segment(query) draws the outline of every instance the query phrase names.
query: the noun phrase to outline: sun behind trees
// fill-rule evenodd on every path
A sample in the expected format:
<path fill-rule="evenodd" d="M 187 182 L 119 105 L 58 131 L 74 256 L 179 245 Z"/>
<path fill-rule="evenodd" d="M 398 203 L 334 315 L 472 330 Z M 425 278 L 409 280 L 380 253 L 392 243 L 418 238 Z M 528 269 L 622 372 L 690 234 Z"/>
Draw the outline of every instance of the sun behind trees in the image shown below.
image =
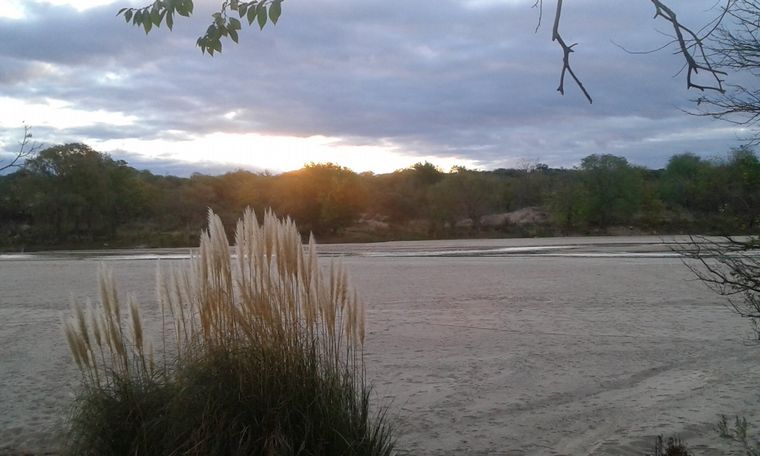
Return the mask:
<path fill-rule="evenodd" d="M 363 361 L 364 311 L 343 270 L 334 263 L 325 275 L 319 266 L 313 238 L 305 250 L 294 224 L 267 212 L 260 226 L 253 211 L 247 211 L 237 225 L 234 261 L 220 218 L 209 211 L 209 231 L 202 234 L 199 252 L 187 265 L 161 271 L 158 281 L 161 311 L 159 352 L 150 347 L 153 334 L 146 333 L 138 305 L 128 297 L 128 309 L 123 309 L 110 271 L 100 271 L 100 307 L 74 305 L 72 318 L 64 324 L 68 345 L 82 373 L 83 389 L 72 414 L 69 450 L 72 454 L 147 455 L 227 455 L 240 454 L 389 455 L 393 449 L 393 438 L 383 412 L 370 411 L 370 388 L 366 381 Z"/>
<path fill-rule="evenodd" d="M 621 226 L 628 233 L 670 233 L 735 234 L 752 233 L 760 223 L 760 160 L 750 148 L 735 149 L 723 158 L 707 160 L 690 153 L 672 156 L 665 169 L 653 170 L 630 164 L 625 158 L 607 154 L 590 154 L 575 168 L 553 168 L 540 164 L 514 169 L 482 171 L 456 167 L 448 173 L 426 162 L 385 174 L 357 173 L 336 164 L 308 164 L 304 168 L 277 175 L 239 170 L 218 176 L 194 174 L 189 178 L 162 176 L 139 170 L 79 143 L 47 148 L 15 173 L 0 176 L 0 250 L 28 250 L 48 248 L 157 247 L 197 246 L 197 233 L 205 226 L 204 212 L 211 207 L 229 227 L 247 206 L 262 214 L 268 208 L 295 221 L 305 236 L 311 231 L 322 241 L 370 241 L 467 237 L 520 237 L 619 233 Z M 505 214 L 524 210 L 543 216 L 540 222 L 512 222 Z"/>

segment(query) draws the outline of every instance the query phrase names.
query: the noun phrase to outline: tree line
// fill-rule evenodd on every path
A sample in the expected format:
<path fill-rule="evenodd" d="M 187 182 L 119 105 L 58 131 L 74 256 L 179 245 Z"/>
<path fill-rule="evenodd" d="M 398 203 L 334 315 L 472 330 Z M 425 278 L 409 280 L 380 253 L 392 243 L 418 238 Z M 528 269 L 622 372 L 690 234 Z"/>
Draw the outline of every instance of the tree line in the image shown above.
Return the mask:
<path fill-rule="evenodd" d="M 9 250 L 73 247 L 133 246 L 160 247 L 197 245 L 197 234 L 204 225 L 208 207 L 214 210 L 230 226 L 247 206 L 261 215 L 268 209 L 295 220 L 304 233 L 313 232 L 321 241 L 359 241 L 459 237 L 606 234 L 618 227 L 653 233 L 739 234 L 756 232 L 760 224 L 760 161 L 754 151 L 745 147 L 732 150 L 721 159 L 705 159 L 689 152 L 672 156 L 664 169 L 650 169 L 633 165 L 624 157 L 606 154 L 587 155 L 575 168 L 553 168 L 540 163 L 516 169 L 475 170 L 457 166 L 446 172 L 426 161 L 388 174 L 360 173 L 331 163 L 309 164 L 298 170 L 275 175 L 240 170 L 216 176 L 194 174 L 188 178 L 158 175 L 138 169 L 82 144 L 66 144 L 43 149 L 12 174 L 0 176 L 0 249 Z M 539 221 L 486 223 L 486 215 L 507 213 L 527 208 L 546 216 Z"/>

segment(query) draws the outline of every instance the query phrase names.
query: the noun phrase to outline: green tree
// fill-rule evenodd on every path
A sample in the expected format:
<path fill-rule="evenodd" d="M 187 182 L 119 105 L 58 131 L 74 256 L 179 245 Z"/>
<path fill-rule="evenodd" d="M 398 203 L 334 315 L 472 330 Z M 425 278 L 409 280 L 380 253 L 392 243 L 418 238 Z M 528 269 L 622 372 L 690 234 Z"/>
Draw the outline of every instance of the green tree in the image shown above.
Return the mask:
<path fill-rule="evenodd" d="M 586 213 L 588 208 L 586 203 L 590 197 L 586 188 L 578 178 L 577 173 L 564 175 L 557 184 L 551 194 L 549 201 L 549 207 L 556 221 L 562 229 L 566 232 L 585 224 L 588 220 Z"/>
<path fill-rule="evenodd" d="M 470 218 L 474 231 L 480 231 L 481 227 L 480 218 L 493 210 L 500 194 L 498 183 L 487 174 L 456 165 L 437 185 L 431 187 L 431 196 L 436 203 L 434 206 L 438 212 L 438 217 L 451 220 L 455 217 L 461 217 Z"/>
<path fill-rule="evenodd" d="M 585 211 L 589 222 L 601 228 L 605 228 L 611 224 L 629 222 L 632 215 L 638 211 L 641 198 L 642 180 L 639 171 L 630 165 L 625 158 L 608 154 L 600 155 L 594 154 L 586 157 L 582 160 L 580 167 L 580 179 L 585 189 L 586 199 L 584 203 L 586 207 Z"/>
<path fill-rule="evenodd" d="M 726 163 L 725 200 L 722 209 L 726 215 L 735 219 L 737 227 L 743 231 L 754 231 L 760 224 L 760 161 L 754 152 L 746 146 L 732 150 Z"/>
<path fill-rule="evenodd" d="M 391 222 L 403 222 L 424 217 L 431 217 L 429 195 L 429 189 L 444 179 L 445 174 L 436 166 L 428 162 L 418 162 L 408 168 L 399 170 L 387 175 L 375 176 L 371 179 L 372 185 L 371 192 L 373 196 L 371 202 L 374 212 L 385 214 Z"/>
<path fill-rule="evenodd" d="M 689 210 L 703 210 L 705 201 L 705 189 L 703 184 L 710 173 L 711 164 L 692 153 L 685 153 L 672 156 L 669 161 L 661 177 L 660 191 L 664 201 L 672 206 L 679 206 Z"/>
<path fill-rule="evenodd" d="M 282 215 L 290 215 L 306 232 L 311 231 L 317 233 L 334 233 L 348 226 L 359 218 L 365 206 L 366 191 L 359 176 L 350 169 L 330 163 L 322 164 L 311 163 L 299 170 L 283 174 L 276 181 L 273 189 L 277 212 Z"/>
<path fill-rule="evenodd" d="M 95 151 L 85 144 L 72 143 L 48 148 L 40 152 L 37 157 L 27 161 L 24 167 L 31 211 L 38 228 L 46 229 L 56 241 L 62 241 L 72 237 L 90 239 L 99 234 L 113 234 L 116 227 L 138 213 L 142 201 L 133 171 L 122 161 L 115 161 L 107 155 Z"/>

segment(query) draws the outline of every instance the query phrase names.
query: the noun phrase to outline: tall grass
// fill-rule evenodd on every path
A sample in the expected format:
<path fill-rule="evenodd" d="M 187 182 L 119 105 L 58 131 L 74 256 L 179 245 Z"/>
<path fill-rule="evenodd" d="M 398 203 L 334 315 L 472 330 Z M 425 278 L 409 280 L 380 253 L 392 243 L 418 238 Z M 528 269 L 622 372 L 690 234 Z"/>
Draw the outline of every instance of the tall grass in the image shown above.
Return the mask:
<path fill-rule="evenodd" d="M 199 251 L 186 266 L 160 270 L 157 278 L 161 311 L 161 338 L 146 336 L 138 305 L 131 297 L 123 310 L 111 272 L 100 271 L 100 306 L 73 306 L 72 317 L 64 322 L 64 332 L 75 361 L 82 372 L 83 389 L 73 409 L 68 447 L 70 454 L 149 455 L 387 455 L 393 452 L 393 437 L 383 410 L 372 413 L 363 360 L 364 310 L 341 267 L 333 263 L 326 272 L 319 267 L 313 237 L 305 247 L 292 221 L 278 219 L 269 211 L 260 225 L 250 209 L 237 224 L 234 260 L 220 219 L 209 211 L 209 229 L 202 234 Z M 159 340 L 159 350 L 152 348 L 149 340 Z"/>

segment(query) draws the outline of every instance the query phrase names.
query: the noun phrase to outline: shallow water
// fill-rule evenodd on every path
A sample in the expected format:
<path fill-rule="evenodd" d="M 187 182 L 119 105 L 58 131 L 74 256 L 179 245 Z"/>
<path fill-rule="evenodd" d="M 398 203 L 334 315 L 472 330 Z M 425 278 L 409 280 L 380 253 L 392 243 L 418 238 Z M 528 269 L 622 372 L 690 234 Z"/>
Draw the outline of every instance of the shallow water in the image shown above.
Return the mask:
<path fill-rule="evenodd" d="M 556 454 L 642 454 L 651 450 L 654 434 L 679 434 L 699 454 L 716 454 L 718 440 L 712 429 L 720 413 L 751 415 L 757 404 L 758 348 L 745 345 L 750 327 L 698 281 L 659 238 L 568 238 L 535 240 L 491 240 L 333 245 L 319 247 L 325 257 L 341 257 L 368 308 L 367 365 L 378 399 L 388 404 L 400 434 L 399 446 L 407 455 L 465 454 L 547 455 Z M 182 261 L 187 251 L 116 252 L 50 253 L 11 258 L 0 256 L 0 344 L 0 448 L 38 451 L 55 447 L 55 437 L 78 380 L 60 330 L 60 317 L 73 299 L 96 298 L 96 272 L 102 261 L 112 267 L 122 290 L 134 292 L 146 311 L 146 318 L 157 315 L 153 288 L 157 261 Z"/>

